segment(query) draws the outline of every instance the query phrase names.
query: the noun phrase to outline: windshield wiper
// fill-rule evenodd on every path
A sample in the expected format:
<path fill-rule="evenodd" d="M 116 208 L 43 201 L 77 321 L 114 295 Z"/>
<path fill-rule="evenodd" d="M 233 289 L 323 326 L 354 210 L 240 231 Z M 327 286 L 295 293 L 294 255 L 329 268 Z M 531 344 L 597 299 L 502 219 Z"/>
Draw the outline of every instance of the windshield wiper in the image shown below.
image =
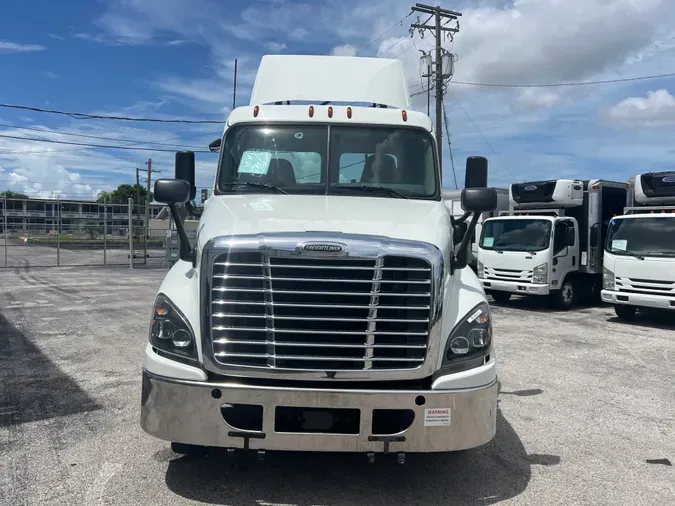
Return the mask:
<path fill-rule="evenodd" d="M 394 189 L 382 186 L 355 185 L 343 185 L 339 184 L 332 187 L 342 189 L 352 189 L 370 192 L 373 193 L 383 193 L 400 198 L 408 199 L 408 197 Z"/>
<path fill-rule="evenodd" d="M 644 260 L 644 256 L 640 254 L 625 250 L 623 250 L 622 253 L 628 255 L 632 256 L 640 260 Z M 621 253 L 615 252 L 613 253 L 618 254 L 620 254 Z"/>
<path fill-rule="evenodd" d="M 288 194 L 287 192 L 280 188 L 276 186 L 264 183 L 245 181 L 232 181 L 234 182 L 224 183 L 223 186 L 250 186 L 261 187 L 265 188 L 270 189 L 278 193 L 284 194 Z"/>

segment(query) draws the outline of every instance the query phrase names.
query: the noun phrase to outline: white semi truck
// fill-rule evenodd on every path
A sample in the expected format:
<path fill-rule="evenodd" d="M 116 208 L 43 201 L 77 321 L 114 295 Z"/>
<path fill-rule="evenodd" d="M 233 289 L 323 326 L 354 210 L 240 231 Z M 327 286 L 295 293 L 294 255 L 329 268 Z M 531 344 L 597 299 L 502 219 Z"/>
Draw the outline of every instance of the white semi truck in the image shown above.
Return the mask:
<path fill-rule="evenodd" d="M 255 450 L 262 456 L 266 450 L 364 452 L 372 460 L 377 453 L 396 453 L 401 463 L 407 452 L 440 452 L 467 449 L 488 443 L 496 434 L 497 377 L 490 311 L 485 293 L 467 261 L 469 239 L 480 215 L 496 207 L 496 191 L 486 188 L 486 177 L 477 185 L 474 172 L 467 171 L 468 186 L 461 195 L 465 216 L 453 220 L 441 197 L 441 174 L 431 121 L 425 114 L 410 110 L 410 99 L 400 60 L 311 56 L 264 56 L 259 67 L 249 105 L 237 108 L 229 114 L 222 138 L 210 146 L 220 151 L 212 197 L 205 202 L 194 248 L 186 239 L 178 208 L 194 197 L 194 152 L 176 153 L 176 179 L 156 181 L 154 198 L 169 205 L 180 235 L 180 259 L 165 276 L 154 302 L 143 371 L 141 426 L 147 433 L 170 442 L 177 453 L 202 453 L 209 447 Z M 453 228 L 468 220 L 470 224 L 460 244 L 453 243 Z M 473 156 L 471 163 L 487 175 L 487 159 Z"/>
<path fill-rule="evenodd" d="M 470 267 L 476 272 L 477 270 L 478 239 L 482 231 L 483 222 L 490 217 L 496 216 L 501 212 L 509 209 L 509 188 L 494 188 L 497 194 L 497 205 L 495 210 L 487 212 L 481 214 L 478 221 L 474 232 L 471 238 L 471 242 L 468 259 Z M 443 190 L 443 200 L 454 218 L 461 218 L 465 213 L 461 204 L 461 200 L 462 190 Z M 461 239 L 469 223 L 465 222 L 456 228 L 456 237 L 458 243 Z"/>
<path fill-rule="evenodd" d="M 675 311 L 675 171 L 641 174 L 629 180 L 626 205 L 623 215 L 612 218 L 609 225 L 604 256 L 604 286 L 602 292 L 602 300 L 613 305 L 618 318 L 631 320 L 639 309 L 651 309 Z"/>
<path fill-rule="evenodd" d="M 498 302 L 508 301 L 512 294 L 549 297 L 555 306 L 561 309 L 569 309 L 575 305 L 580 296 L 591 296 L 599 300 L 602 287 L 602 274 L 603 248 L 607 225 L 612 216 L 622 212 L 626 192 L 625 183 L 601 180 L 577 180 L 560 179 L 511 184 L 510 189 L 511 210 L 484 222 L 478 249 L 478 275 L 485 290 Z"/>

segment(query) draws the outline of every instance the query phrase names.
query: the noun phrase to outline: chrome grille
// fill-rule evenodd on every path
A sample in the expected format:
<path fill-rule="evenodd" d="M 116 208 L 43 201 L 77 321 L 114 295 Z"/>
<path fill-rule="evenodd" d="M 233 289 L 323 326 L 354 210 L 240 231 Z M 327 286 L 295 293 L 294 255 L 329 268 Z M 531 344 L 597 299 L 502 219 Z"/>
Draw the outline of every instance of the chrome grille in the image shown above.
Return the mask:
<path fill-rule="evenodd" d="M 379 370 L 415 369 L 421 367 L 426 357 L 431 309 L 431 265 L 426 259 L 400 256 L 384 256 L 376 259 L 310 258 L 289 254 L 285 256 L 270 256 L 260 252 L 231 251 L 216 256 L 213 264 L 211 294 L 211 336 L 215 361 L 222 365 L 314 371 Z"/>

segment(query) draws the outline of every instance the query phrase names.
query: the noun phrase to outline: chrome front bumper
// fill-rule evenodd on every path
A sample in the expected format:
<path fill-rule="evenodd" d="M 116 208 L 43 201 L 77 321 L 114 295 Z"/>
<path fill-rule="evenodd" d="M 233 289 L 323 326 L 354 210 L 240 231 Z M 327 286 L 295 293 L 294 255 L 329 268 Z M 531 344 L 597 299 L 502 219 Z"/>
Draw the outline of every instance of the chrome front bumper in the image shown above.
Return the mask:
<path fill-rule="evenodd" d="M 312 389 L 248 386 L 237 384 L 174 380 L 158 376 L 143 370 L 141 426 L 149 434 L 167 441 L 213 447 L 244 448 L 260 450 L 351 452 L 437 452 L 462 450 L 482 445 L 490 441 L 496 433 L 497 392 L 497 380 L 479 389 L 411 391 Z M 326 408 L 350 408 L 360 410 L 358 434 L 279 432 L 275 431 L 275 411 L 277 407 Z M 372 429 L 373 413 L 374 409 L 404 409 L 414 411 L 414 419 L 407 429 L 395 434 L 374 435 Z M 239 430 L 226 423 L 220 410 L 226 404 L 233 405 L 242 404 L 262 406 L 262 431 Z"/>

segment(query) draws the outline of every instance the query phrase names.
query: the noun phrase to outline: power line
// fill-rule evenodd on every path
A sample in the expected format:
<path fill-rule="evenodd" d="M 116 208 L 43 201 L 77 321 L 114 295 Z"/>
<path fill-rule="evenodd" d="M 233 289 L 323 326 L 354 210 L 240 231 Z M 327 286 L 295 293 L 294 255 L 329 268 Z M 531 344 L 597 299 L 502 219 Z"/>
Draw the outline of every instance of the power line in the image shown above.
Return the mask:
<path fill-rule="evenodd" d="M 355 55 L 358 56 L 366 49 L 376 42 L 389 33 L 395 28 L 403 23 L 404 20 L 411 16 L 413 11 L 412 11 L 404 17 L 393 25 L 379 36 L 369 42 L 358 51 Z"/>
<path fill-rule="evenodd" d="M 188 145 L 184 145 L 172 143 L 167 143 L 160 141 L 143 141 L 120 138 L 116 138 L 69 132 L 57 131 L 59 130 L 44 129 L 6 124 L 0 123 L 0 127 L 39 132 L 45 134 L 52 134 L 88 138 L 110 141 L 117 142 L 127 142 L 133 144 L 148 144 L 179 147 L 184 148 L 202 148 L 202 146 Z"/>
<path fill-rule="evenodd" d="M 499 160 L 506 171 L 512 178 L 515 182 L 516 181 L 515 177 L 508 168 L 500 156 L 482 132 L 481 130 L 468 113 L 464 108 L 457 98 L 452 92 L 448 90 L 450 95 L 451 95 L 457 104 L 467 117 L 474 127 L 478 132 L 494 154 Z"/>
<path fill-rule="evenodd" d="M 534 83 L 530 84 L 524 83 L 516 83 L 512 84 L 500 83 L 492 83 L 470 82 L 453 80 L 451 84 L 486 87 L 511 88 L 535 88 L 558 87 L 581 86 L 607 84 L 637 81 L 671 77 L 675 77 L 675 73 L 660 74 L 621 78 L 603 80 L 571 82 L 551 83 Z"/>
<path fill-rule="evenodd" d="M 22 105 L 0 103 L 0 108 L 6 108 L 31 111 L 34 112 L 48 113 L 68 116 L 74 119 L 97 119 L 140 122 L 173 123 L 202 124 L 217 124 L 222 125 L 226 121 L 214 120 L 172 119 L 146 118 L 144 117 L 134 117 L 107 115 L 97 115 L 40 108 Z"/>
<path fill-rule="evenodd" d="M 138 151 L 165 152 L 175 152 L 175 149 L 151 148 L 127 146 L 121 146 L 98 144 L 93 144 L 81 143 L 66 141 L 61 141 L 46 139 L 38 139 L 29 137 L 15 136 L 0 134 L 0 138 L 14 139 L 19 140 L 39 142 L 59 144 L 81 146 L 85 146 L 91 148 L 95 148 L 116 149 Z M 212 153 L 208 150 L 193 150 L 197 153 Z"/>

